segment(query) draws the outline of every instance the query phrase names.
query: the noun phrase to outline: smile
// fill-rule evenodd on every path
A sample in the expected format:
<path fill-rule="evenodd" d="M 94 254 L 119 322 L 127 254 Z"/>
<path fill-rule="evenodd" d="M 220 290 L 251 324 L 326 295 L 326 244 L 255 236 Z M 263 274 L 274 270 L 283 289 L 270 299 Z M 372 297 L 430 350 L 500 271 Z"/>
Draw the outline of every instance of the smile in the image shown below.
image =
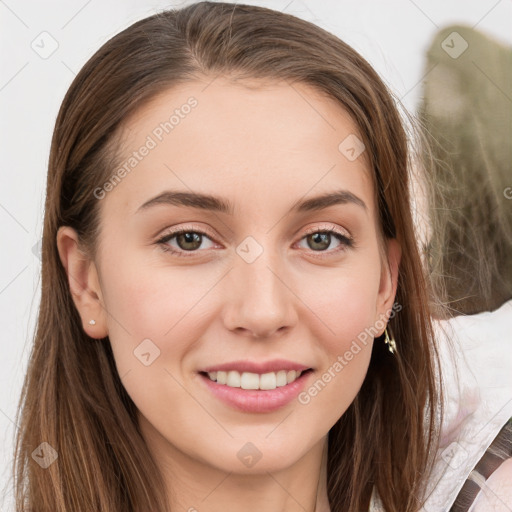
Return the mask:
<path fill-rule="evenodd" d="M 235 370 L 228 371 L 215 371 L 207 373 L 208 377 L 213 381 L 222 384 L 235 388 L 241 388 L 247 390 L 271 390 L 285 386 L 295 381 L 302 373 L 302 371 L 290 370 L 289 371 L 283 370 L 261 374 L 249 372 L 245 372 L 241 373 Z"/>
<path fill-rule="evenodd" d="M 307 380 L 313 372 L 312 368 L 303 371 L 289 370 L 282 370 L 261 374 L 249 372 L 239 372 L 234 370 L 222 371 L 200 372 L 201 380 L 209 391 L 223 403 L 242 412 L 253 413 L 266 413 L 275 411 L 291 403 L 305 387 Z"/>

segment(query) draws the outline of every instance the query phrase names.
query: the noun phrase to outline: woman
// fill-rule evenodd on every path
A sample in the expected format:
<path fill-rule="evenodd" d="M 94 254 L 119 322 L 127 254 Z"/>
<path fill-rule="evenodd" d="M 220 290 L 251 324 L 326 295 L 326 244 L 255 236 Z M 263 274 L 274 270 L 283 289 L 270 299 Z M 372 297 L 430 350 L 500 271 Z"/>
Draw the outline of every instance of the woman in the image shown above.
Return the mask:
<path fill-rule="evenodd" d="M 203 2 L 143 19 L 108 41 L 80 71 L 65 97 L 55 127 L 49 166 L 43 245 L 42 301 L 37 331 L 21 404 L 20 431 L 17 448 L 18 509 L 43 511 L 276 510 L 352 511 L 367 510 L 418 511 L 436 443 L 438 400 L 434 343 L 428 311 L 426 286 L 414 234 L 408 194 L 409 159 L 406 135 L 391 95 L 370 65 L 350 47 L 326 31 L 292 16 L 259 7 Z"/>

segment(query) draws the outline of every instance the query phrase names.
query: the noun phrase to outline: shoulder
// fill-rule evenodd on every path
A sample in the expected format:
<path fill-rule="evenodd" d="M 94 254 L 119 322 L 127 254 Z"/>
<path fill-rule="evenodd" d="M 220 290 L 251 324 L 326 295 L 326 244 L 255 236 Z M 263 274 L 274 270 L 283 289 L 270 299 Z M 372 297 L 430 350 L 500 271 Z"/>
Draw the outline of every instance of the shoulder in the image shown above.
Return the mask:
<path fill-rule="evenodd" d="M 501 465 L 485 482 L 482 487 L 474 502 L 470 512 L 507 512 L 511 510 L 512 506 L 512 457 L 501 463 Z"/>

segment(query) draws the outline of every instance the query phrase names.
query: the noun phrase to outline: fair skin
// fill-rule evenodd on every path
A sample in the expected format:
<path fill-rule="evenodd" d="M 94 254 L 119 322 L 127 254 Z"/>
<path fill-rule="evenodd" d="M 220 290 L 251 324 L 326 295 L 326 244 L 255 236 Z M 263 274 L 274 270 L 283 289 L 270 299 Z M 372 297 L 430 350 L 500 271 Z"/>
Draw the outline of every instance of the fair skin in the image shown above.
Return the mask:
<path fill-rule="evenodd" d="M 86 333 L 93 338 L 109 337 L 121 381 L 138 409 L 141 431 L 168 485 L 171 509 L 207 512 L 279 512 L 328 511 L 325 474 L 327 433 L 355 399 L 367 372 L 373 339 L 306 405 L 295 399 L 273 412 L 243 412 L 222 402 L 210 391 L 199 371 L 207 366 L 240 360 L 266 361 L 278 358 L 300 363 L 312 369 L 306 376 L 305 390 L 321 377 L 361 332 L 389 316 L 396 292 L 400 248 L 394 240 L 380 246 L 374 191 L 364 153 L 352 162 L 337 149 L 342 140 L 359 131 L 347 113 L 334 101 L 301 84 L 230 82 L 222 77 L 174 87 L 160 95 L 124 123 L 123 144 L 127 156 L 142 146 L 155 128 L 192 95 L 199 102 L 101 202 L 101 230 L 98 253 L 94 262 L 79 252 L 76 233 L 69 227 L 60 228 L 57 240 L 61 259 L 68 273 L 70 287 Z M 233 204 L 234 214 L 161 203 L 139 210 L 141 205 L 166 190 L 191 191 L 218 196 Z M 290 212 L 293 204 L 338 189 L 350 192 L 350 200 L 318 210 Z M 178 236 L 159 245 L 158 241 L 172 229 L 206 233 L 191 252 Z M 147 367 L 134 356 L 134 351 L 145 338 L 160 349 L 160 355 Z M 263 252 L 250 264 L 236 250 L 247 236 L 255 240 Z M 253 444 L 262 456 L 251 468 L 241 462 L 238 451 Z M 332 235 L 322 240 L 304 233 L 311 228 L 311 234 L 331 229 L 354 241 L 349 246 Z M 162 246 L 185 253 L 186 258 L 162 250 Z"/>

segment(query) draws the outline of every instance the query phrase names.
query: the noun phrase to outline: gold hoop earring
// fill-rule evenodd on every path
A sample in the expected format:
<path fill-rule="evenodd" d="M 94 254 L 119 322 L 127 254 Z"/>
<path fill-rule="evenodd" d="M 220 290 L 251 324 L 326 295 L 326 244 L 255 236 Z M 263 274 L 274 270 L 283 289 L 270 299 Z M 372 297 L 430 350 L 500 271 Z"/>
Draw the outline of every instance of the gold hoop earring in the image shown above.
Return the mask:
<path fill-rule="evenodd" d="M 391 333 L 391 338 L 388 332 L 388 327 L 386 327 L 385 332 L 385 341 L 384 341 L 388 346 L 388 350 L 393 354 L 395 353 L 397 349 L 396 347 L 396 343 Z"/>

